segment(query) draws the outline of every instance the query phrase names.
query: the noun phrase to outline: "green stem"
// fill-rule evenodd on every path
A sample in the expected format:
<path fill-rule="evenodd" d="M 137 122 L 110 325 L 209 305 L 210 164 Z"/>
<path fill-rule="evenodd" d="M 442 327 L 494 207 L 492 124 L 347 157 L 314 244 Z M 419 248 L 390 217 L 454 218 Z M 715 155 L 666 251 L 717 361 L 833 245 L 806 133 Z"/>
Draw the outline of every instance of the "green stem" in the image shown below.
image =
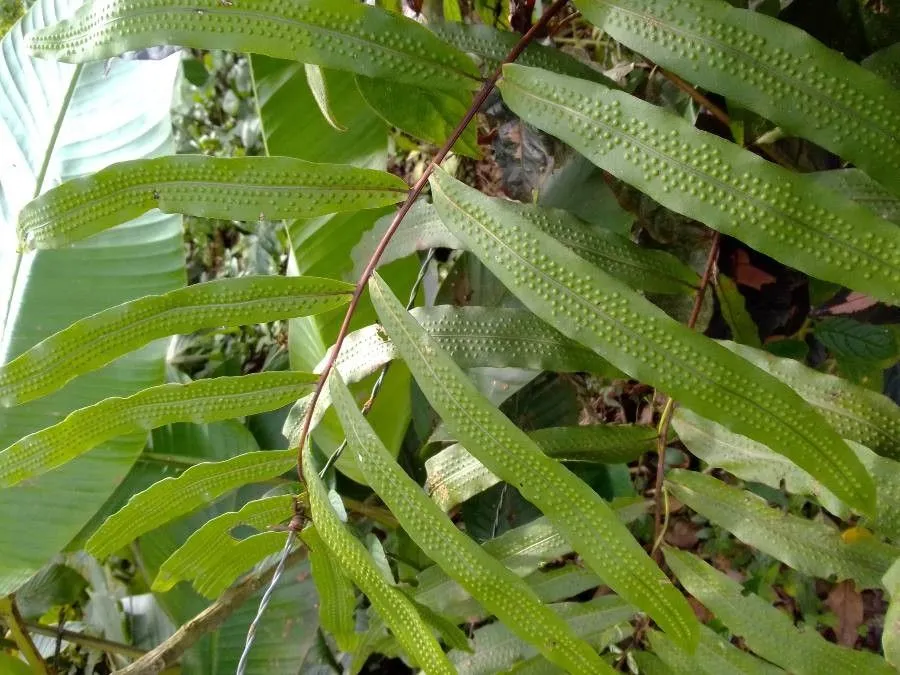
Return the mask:
<path fill-rule="evenodd" d="M 41 193 L 43 185 L 55 147 L 60 132 L 70 103 L 74 94 L 83 66 L 83 64 L 78 64 L 73 72 L 70 82 L 63 100 L 45 152 L 42 165 L 37 175 L 33 199 L 38 197 Z"/>

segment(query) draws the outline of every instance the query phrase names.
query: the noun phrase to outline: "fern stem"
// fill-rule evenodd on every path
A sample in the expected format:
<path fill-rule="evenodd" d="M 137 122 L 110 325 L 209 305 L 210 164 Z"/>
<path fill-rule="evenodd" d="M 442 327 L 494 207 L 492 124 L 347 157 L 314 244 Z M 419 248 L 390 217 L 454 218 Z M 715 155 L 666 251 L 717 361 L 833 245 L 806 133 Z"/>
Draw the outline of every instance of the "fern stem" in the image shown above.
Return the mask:
<path fill-rule="evenodd" d="M 675 406 L 675 400 L 668 396 L 658 426 L 657 452 L 658 456 L 655 481 L 654 502 L 654 537 L 651 552 L 657 563 L 661 563 L 662 557 L 661 546 L 665 533 L 668 518 L 663 519 L 663 510 L 665 461 L 669 427 Z M 687 325 L 692 329 L 696 326 L 703 303 L 707 289 L 713 276 L 720 246 L 720 233 L 716 231 L 713 236 L 705 267 Z"/>
<path fill-rule="evenodd" d="M 297 470 L 301 483 L 305 483 L 302 467 L 302 451 L 308 437 L 314 411 L 349 330 L 350 323 L 369 280 L 388 245 L 404 219 L 423 190 L 435 168 L 445 159 L 453 146 L 489 96 L 502 74 L 502 65 L 515 61 L 533 39 L 542 32 L 552 18 L 567 4 L 569 0 L 556 0 L 517 43 L 494 73 L 484 83 L 456 128 L 425 169 L 422 175 L 411 188 L 407 198 L 400 208 L 372 254 L 361 274 L 339 330 L 334 346 L 321 372 L 305 415 L 297 444 Z"/>

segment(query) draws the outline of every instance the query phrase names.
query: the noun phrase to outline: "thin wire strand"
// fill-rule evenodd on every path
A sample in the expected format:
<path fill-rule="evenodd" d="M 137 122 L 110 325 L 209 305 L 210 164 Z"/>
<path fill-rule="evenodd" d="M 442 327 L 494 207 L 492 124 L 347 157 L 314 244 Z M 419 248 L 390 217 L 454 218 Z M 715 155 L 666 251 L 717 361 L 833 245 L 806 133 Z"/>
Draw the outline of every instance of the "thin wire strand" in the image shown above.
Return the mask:
<path fill-rule="evenodd" d="M 284 571 L 286 561 L 296 540 L 296 531 L 291 529 L 282 552 L 275 572 L 262 597 L 256 614 L 249 627 L 243 650 L 237 668 L 236 675 L 244 675 L 258 626 L 269 604 L 272 595 Z"/>
<path fill-rule="evenodd" d="M 255 617 L 249 627 L 245 643 L 237 669 L 237 675 L 244 675 L 247 664 L 258 626 L 267 608 L 274 590 L 282 575 L 287 558 L 291 551 L 296 540 L 296 529 L 291 527 L 288 538 L 283 549 L 275 572 L 262 597 Z M 409 311 L 414 305 L 430 264 L 435 254 L 435 249 L 430 249 L 420 266 L 417 276 L 412 286 L 406 307 Z M 369 396 L 362 409 L 363 415 L 367 415 L 383 385 L 390 363 L 383 366 L 379 375 L 370 392 Z M 319 474 L 322 478 L 329 468 L 337 461 L 347 445 L 346 438 L 332 454 Z"/>

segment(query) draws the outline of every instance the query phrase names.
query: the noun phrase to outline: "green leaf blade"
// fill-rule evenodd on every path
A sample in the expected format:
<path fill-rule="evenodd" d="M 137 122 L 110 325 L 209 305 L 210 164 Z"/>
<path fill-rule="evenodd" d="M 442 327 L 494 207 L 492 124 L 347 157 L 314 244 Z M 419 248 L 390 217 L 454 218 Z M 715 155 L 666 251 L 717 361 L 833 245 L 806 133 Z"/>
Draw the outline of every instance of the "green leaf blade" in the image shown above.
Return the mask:
<path fill-rule="evenodd" d="M 0 486 L 9 487 L 46 472 L 79 456 L 106 441 L 125 434 L 144 432 L 164 424 L 181 421 L 200 423 L 265 412 L 286 405 L 311 388 L 317 379 L 315 375 L 288 371 L 199 380 L 185 385 L 169 384 L 149 388 L 126 398 L 110 398 L 88 407 L 77 410 L 58 423 L 20 439 L 0 453 Z"/>
<path fill-rule="evenodd" d="M 208 598 L 214 598 L 235 579 L 222 571 L 228 560 L 233 559 L 237 548 L 240 544 L 230 533 L 231 529 L 239 525 L 246 525 L 261 531 L 275 523 L 283 521 L 292 515 L 293 496 L 283 495 L 247 502 L 238 512 L 227 512 L 209 520 L 198 529 L 175 551 L 161 564 L 151 587 L 154 592 L 167 592 L 180 581 L 191 581 L 197 592 Z M 93 550 L 92 542 L 96 539 L 97 545 L 102 545 L 102 532 L 111 526 L 104 523 L 103 527 L 95 533 L 88 543 L 88 549 Z M 245 569 L 265 557 L 264 553 L 249 563 Z"/>
<path fill-rule="evenodd" d="M 863 444 L 883 456 L 900 460 L 900 407 L 887 397 L 838 377 L 816 371 L 792 359 L 778 357 L 761 350 L 723 340 L 722 345 L 785 383 L 816 408 L 829 424 L 844 438 Z"/>
<path fill-rule="evenodd" d="M 771 662 L 800 675 L 819 675 L 830 672 L 839 673 L 857 672 L 878 675 L 888 675 L 895 671 L 879 656 L 871 653 L 847 649 L 828 642 L 814 630 L 795 627 L 792 619 L 755 594 L 745 592 L 743 586 L 710 566 L 691 553 L 665 548 L 664 552 L 666 561 L 687 591 L 711 611 L 734 633 L 740 636 L 752 651 Z"/>
<path fill-rule="evenodd" d="M 372 77 L 385 77 L 412 84 L 424 81 L 434 88 L 458 92 L 475 89 L 477 73 L 470 59 L 437 38 L 420 24 L 382 9 L 341 0 L 302 0 L 285 5 L 253 0 L 224 4 L 218 0 L 187 2 L 183 0 L 154 0 L 150 5 L 132 0 L 120 0 L 109 3 L 88 3 L 70 19 L 29 37 L 28 45 L 34 55 L 69 62 L 81 62 L 110 58 L 127 51 L 165 44 L 173 44 L 201 49 L 219 49 L 257 54 L 353 72 Z M 153 20 L 147 19 L 149 9 Z"/>
<path fill-rule="evenodd" d="M 474 251 L 481 260 L 528 308 L 564 334 L 588 346 L 630 376 L 657 387 L 702 414 L 783 454 L 818 478 L 841 499 L 867 513 L 874 512 L 875 491 L 871 478 L 851 450 L 796 393 L 711 341 L 669 318 L 657 307 L 539 231 L 499 201 L 489 199 L 438 171 L 432 178 L 432 187 L 439 212 L 446 225 Z"/>
<path fill-rule="evenodd" d="M 20 404 L 53 392 L 75 377 L 91 371 L 158 338 L 194 332 L 201 329 L 245 325 L 319 313 L 338 307 L 349 301 L 353 285 L 338 281 L 306 277 L 263 276 L 226 279 L 197 284 L 161 295 L 144 297 L 92 315 L 47 338 L 0 368 L 0 402 L 5 405 Z"/>
<path fill-rule="evenodd" d="M 701 639 L 697 651 L 693 656 L 685 653 L 670 641 L 664 634 L 657 631 L 651 631 L 649 635 L 650 646 L 671 669 L 677 675 L 695 675 L 699 672 L 705 675 L 776 675 L 785 673 L 782 669 L 766 662 L 736 647 L 717 633 L 704 625 L 701 629 Z"/>
<path fill-rule="evenodd" d="M 494 473 L 517 487 L 523 495 L 547 515 L 591 567 L 620 595 L 648 613 L 681 644 L 689 649 L 697 643 L 696 620 L 686 602 L 632 537 L 606 502 L 559 463 L 543 454 L 537 446 L 496 408 L 483 399 L 466 375 L 427 334 L 375 276 L 369 286 L 373 301 L 382 322 L 426 396 L 458 439 Z"/>
<path fill-rule="evenodd" d="M 563 461 L 575 461 L 609 463 L 629 462 L 654 449 L 656 444 L 657 434 L 655 428 L 626 425 L 599 425 L 545 428 L 528 433 L 529 437 L 550 457 Z M 445 448 L 425 461 L 426 479 L 425 490 L 445 513 L 458 504 L 485 490 L 501 480 L 493 474 L 460 444 L 455 444 Z"/>
<path fill-rule="evenodd" d="M 303 452 L 303 473 L 306 478 L 311 511 L 317 532 L 345 573 L 369 599 L 381 619 L 389 626 L 400 643 L 423 670 L 441 675 L 453 675 L 455 671 L 425 621 L 405 594 L 385 578 L 365 546 L 344 526 L 329 499 L 327 489 L 318 474 L 320 467 L 316 465 L 307 445 Z"/>
<path fill-rule="evenodd" d="M 309 549 L 309 556 L 313 577 L 319 597 L 319 612 L 320 626 L 334 637 L 340 651 L 351 652 L 356 648 L 357 643 L 355 611 L 357 603 L 356 591 L 352 583 L 344 574 L 314 527 L 305 528 L 302 536 Z"/>
<path fill-rule="evenodd" d="M 193 466 L 176 478 L 170 477 L 159 481 L 146 490 L 134 495 L 124 507 L 108 518 L 86 543 L 85 549 L 96 557 L 102 559 L 143 534 L 207 504 L 226 492 L 250 483 L 271 479 L 290 469 L 297 459 L 295 453 L 286 450 L 249 452 L 221 462 L 204 462 Z"/>
<path fill-rule="evenodd" d="M 659 0 L 580 0 L 576 3 L 587 19 L 625 45 L 689 81 L 715 91 L 778 124 L 788 132 L 809 139 L 853 163 L 896 192 L 900 190 L 900 92 L 889 83 L 820 43 L 802 30 L 759 12 L 735 8 L 719 0 L 697 0 L 676 5 Z"/>
<path fill-rule="evenodd" d="M 155 208 L 167 213 L 179 213 L 201 217 L 249 221 L 303 218 L 388 205 L 404 200 L 408 189 L 405 182 L 389 173 L 337 164 L 319 164 L 288 157 L 257 157 L 221 158 L 198 155 L 178 155 L 115 164 L 94 174 L 63 183 L 25 206 L 19 216 L 18 229 L 20 242 L 34 248 L 59 248 L 125 222 Z"/>
<path fill-rule="evenodd" d="M 669 208 L 749 244 L 753 248 L 813 276 L 845 285 L 891 303 L 900 303 L 900 229 L 807 178 L 770 163 L 728 141 L 693 128 L 690 123 L 666 111 L 627 94 L 580 80 L 514 65 L 507 65 L 499 87 L 507 104 L 525 120 L 567 142 L 596 164 Z"/>
<path fill-rule="evenodd" d="M 517 44 L 520 37 L 513 32 L 498 30 L 489 26 L 480 24 L 467 24 L 444 21 L 429 23 L 427 27 L 444 41 L 453 45 L 462 52 L 475 54 L 482 62 L 482 69 L 490 73 L 499 68 L 509 53 Z M 519 63 L 615 86 L 616 85 L 597 70 L 560 50 L 531 42 L 517 59 Z"/>
<path fill-rule="evenodd" d="M 528 643 L 535 645 L 543 654 L 569 672 L 590 674 L 612 672 L 588 645 L 576 638 L 563 621 L 544 605 L 526 584 L 457 528 L 395 461 L 356 407 L 356 402 L 339 377 L 332 376 L 330 387 L 336 410 L 348 435 L 349 447 L 354 450 L 367 481 L 386 503 L 413 540 L 439 565 L 453 577 L 511 630 Z"/>
<path fill-rule="evenodd" d="M 843 539 L 839 531 L 823 523 L 785 513 L 780 509 L 769 507 L 762 498 L 724 483 L 708 475 L 682 470 L 674 470 L 667 475 L 668 488 L 676 498 L 715 523 L 733 533 L 738 539 L 768 554 L 801 572 L 821 578 L 853 579 L 861 588 L 876 588 L 881 586 L 881 579 L 894 559 L 900 556 L 900 550 L 871 538 L 850 542 Z"/>
<path fill-rule="evenodd" d="M 891 598 L 890 603 L 884 617 L 884 631 L 882 637 L 882 645 L 886 661 L 896 668 L 900 666 L 900 558 L 891 565 L 883 579 L 883 583 Z"/>

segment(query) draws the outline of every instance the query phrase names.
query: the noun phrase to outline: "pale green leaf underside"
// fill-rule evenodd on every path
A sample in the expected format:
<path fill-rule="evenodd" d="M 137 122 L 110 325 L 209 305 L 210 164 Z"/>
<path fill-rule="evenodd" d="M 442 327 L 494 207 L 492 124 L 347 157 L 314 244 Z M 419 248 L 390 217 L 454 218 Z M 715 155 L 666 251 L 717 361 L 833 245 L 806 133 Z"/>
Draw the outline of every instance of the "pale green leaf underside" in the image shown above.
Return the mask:
<path fill-rule="evenodd" d="M 741 584 L 713 568 L 691 553 L 665 548 L 665 560 L 686 590 L 706 607 L 756 654 L 798 675 L 821 675 L 825 673 L 865 673 L 869 675 L 889 675 L 895 672 L 881 657 L 872 653 L 847 649 L 828 642 L 813 629 L 795 627 L 793 620 L 755 594 L 747 594 Z"/>
<path fill-rule="evenodd" d="M 507 65 L 500 86 L 505 101 L 521 118 L 568 143 L 597 165 L 642 191 L 664 206 L 747 243 L 755 249 L 815 277 L 839 283 L 887 302 L 900 303 L 900 228 L 804 176 L 779 167 L 726 140 L 694 128 L 688 121 L 631 95 L 582 80 L 515 65 Z"/>
<path fill-rule="evenodd" d="M 715 91 L 772 121 L 786 131 L 811 140 L 856 165 L 892 189 L 900 192 L 900 92 L 885 80 L 830 49 L 800 29 L 756 11 L 738 9 L 721 0 L 692 0 L 675 4 L 664 0 L 578 0 L 577 6 L 589 21 L 618 41 L 692 83 Z"/>
<path fill-rule="evenodd" d="M 90 316 L 47 338 L 0 368 L 0 403 L 6 406 L 25 402 L 56 391 L 73 378 L 96 369 L 156 339 L 178 334 L 188 334 L 201 329 L 245 325 L 319 313 L 338 307 L 349 301 L 353 286 L 344 282 L 308 277 L 259 276 L 216 280 L 198 284 L 159 295 L 149 295 Z"/>
<path fill-rule="evenodd" d="M 701 627 L 701 636 L 697 651 L 693 655 L 689 655 L 672 642 L 660 631 L 649 631 L 650 647 L 672 671 L 673 675 L 777 675 L 784 672 L 781 668 L 766 662 L 736 647 L 705 625 Z"/>
<path fill-rule="evenodd" d="M 242 542 L 231 535 L 231 530 L 240 525 L 250 526 L 261 532 L 273 525 L 291 517 L 294 498 L 290 495 L 281 495 L 247 502 L 239 511 L 225 513 L 208 521 L 188 538 L 183 545 L 174 552 L 162 563 L 152 585 L 152 590 L 156 592 L 167 592 L 179 581 L 191 581 L 197 593 L 213 599 L 232 582 L 237 574 L 251 567 L 271 553 L 284 547 L 284 534 L 279 534 L 280 544 L 276 547 L 276 538 L 263 542 L 264 546 L 260 549 L 255 541 L 250 552 Z M 263 471 L 267 469 L 279 469 L 260 455 L 273 455 L 277 453 L 252 453 Z M 89 542 L 88 546 L 110 527 L 111 517 Z M 231 560 L 241 567 L 234 575 L 230 574 Z M 235 481 L 234 487 L 257 479 L 252 477 L 248 482 L 238 477 L 239 482 Z M 288 469 L 296 460 L 296 456 L 291 452 Z M 263 475 L 252 467 L 254 474 Z M 224 463 L 218 463 L 219 468 L 223 467 Z M 279 471 L 268 476 L 278 475 Z"/>
<path fill-rule="evenodd" d="M 863 444 L 883 456 L 900 459 L 900 407 L 888 397 L 835 376 L 816 371 L 792 359 L 776 357 L 764 351 L 727 341 L 721 341 L 722 345 L 758 367 L 781 380 L 817 409 L 834 430 L 844 438 Z"/>
<path fill-rule="evenodd" d="M 303 472 L 306 479 L 312 516 L 317 532 L 345 574 L 368 598 L 379 617 L 386 623 L 411 658 L 426 672 L 442 675 L 452 675 L 455 671 L 425 621 L 405 594 L 386 579 L 366 548 L 341 521 L 328 497 L 328 492 L 317 472 L 321 469 L 316 464 L 307 445 L 303 452 Z"/>
<path fill-rule="evenodd" d="M 874 512 L 875 491 L 872 480 L 851 450 L 795 392 L 738 356 L 671 319 L 664 312 L 620 282 L 578 256 L 536 228 L 501 201 L 488 198 L 439 171 L 431 177 L 435 203 L 444 222 L 529 309 L 564 334 L 588 346 L 631 377 L 657 387 L 694 410 L 736 432 L 758 440 L 809 471 L 841 499 L 867 513 Z"/>
<path fill-rule="evenodd" d="M 296 454 L 289 450 L 249 452 L 221 462 L 204 462 L 193 466 L 177 477 L 169 477 L 157 482 L 147 489 L 132 496 L 128 503 L 105 521 L 86 543 L 85 549 L 97 558 L 102 559 L 147 532 L 212 502 L 224 493 L 247 484 L 271 479 L 290 469 L 296 463 Z"/>
<path fill-rule="evenodd" d="M 896 668 L 900 667 L 900 558 L 891 565 L 883 580 L 883 584 L 890 596 L 890 603 L 884 617 L 884 631 L 882 635 L 882 643 L 885 659 Z"/>
<path fill-rule="evenodd" d="M 523 495 L 549 517 L 582 556 L 588 566 L 596 572 L 620 595 L 649 614 L 680 643 L 690 647 L 696 643 L 696 621 L 686 602 L 634 539 L 606 502 L 560 463 L 548 457 L 498 409 L 483 398 L 474 385 L 446 351 L 422 329 L 390 292 L 377 275 L 370 284 L 370 294 L 381 321 L 426 397 L 458 440 L 491 471 L 516 487 Z"/>
<path fill-rule="evenodd" d="M 529 437 L 550 457 L 563 461 L 578 461 L 608 463 L 629 462 L 655 447 L 657 435 L 655 428 L 624 425 L 591 425 L 589 426 L 547 428 L 529 432 Z M 458 504 L 482 492 L 501 480 L 493 474 L 460 444 L 454 444 L 440 451 L 425 462 L 427 478 L 424 488 L 440 508 L 446 512 Z"/>
<path fill-rule="evenodd" d="M 667 474 L 667 489 L 680 501 L 734 535 L 743 542 L 770 555 L 797 570 L 814 577 L 823 578 L 852 579 L 862 588 L 877 588 L 881 586 L 881 578 L 895 558 L 900 557 L 900 549 L 880 542 L 874 538 L 864 538 L 858 541 L 845 541 L 838 530 L 825 523 L 789 514 L 780 509 L 771 507 L 761 497 L 728 485 L 709 475 L 677 469 Z"/>
<path fill-rule="evenodd" d="M 652 293 L 679 294 L 694 292 L 699 283 L 698 275 L 674 256 L 664 251 L 642 248 L 623 236 L 611 231 L 591 226 L 566 211 L 534 205 L 509 202 L 510 208 L 517 209 L 519 214 L 545 233 L 553 237 L 593 264 L 635 289 Z M 380 264 L 411 254 L 415 251 L 438 247 L 466 250 L 465 245 L 444 226 L 433 206 L 420 201 L 414 207 L 411 213 L 412 219 L 405 219 L 389 245 Z M 378 242 L 390 224 L 390 217 L 381 218 L 354 250 L 355 270 L 361 271 Z"/>
<path fill-rule="evenodd" d="M 0 486 L 8 487 L 45 472 L 77 457 L 107 440 L 127 434 L 145 432 L 168 423 L 181 422 L 201 423 L 260 413 L 282 407 L 310 389 L 317 379 L 315 375 L 296 372 L 270 372 L 250 375 L 199 380 L 188 384 L 168 384 L 149 388 L 126 398 L 114 397 L 75 411 L 56 424 L 26 436 L 0 452 Z"/>
<path fill-rule="evenodd" d="M 620 372 L 591 350 L 567 338 L 530 312 L 518 309 L 442 306 L 428 308 L 414 308 L 412 314 L 443 349 L 447 351 L 460 367 L 465 369 L 477 367 L 521 368 L 559 372 L 588 372 L 608 377 L 616 377 Z M 337 359 L 336 366 L 343 379 L 349 383 L 359 382 L 399 356 L 393 344 L 377 325 L 371 325 L 349 334 Z M 284 426 L 284 434 L 292 443 L 296 441 L 309 400 L 305 398 L 297 402 L 290 412 Z M 317 425 L 330 405 L 330 395 L 326 388 L 319 400 L 313 420 L 313 426 Z"/>
<path fill-rule="evenodd" d="M 469 58 L 438 38 L 416 22 L 383 9 L 342 0 L 298 0 L 287 4 L 264 0 L 245 0 L 226 4 L 216 0 L 185 1 L 181 0 L 113 0 L 88 3 L 71 18 L 28 37 L 27 44 L 36 56 L 71 62 L 84 62 L 114 57 L 124 52 L 159 45 L 171 44 L 201 49 L 217 49 L 258 54 L 352 72 L 371 77 L 382 77 L 459 93 L 477 86 L 477 71 Z"/>
<path fill-rule="evenodd" d="M 322 628 L 334 637 L 340 650 L 346 652 L 354 651 L 357 643 L 355 614 L 357 602 L 357 594 L 354 586 L 341 570 L 339 565 L 313 526 L 305 529 L 302 536 L 309 549 L 308 554 L 319 600 L 319 621 Z"/>
<path fill-rule="evenodd" d="M 525 672 L 536 665 L 536 650 L 517 636 L 505 624 L 493 623 L 476 630 L 473 637 L 474 648 L 470 654 L 453 649 L 449 654 L 460 675 L 491 675 L 508 671 L 517 666 L 512 672 Z M 551 613 L 574 634 L 581 638 L 589 637 L 630 619 L 635 612 L 634 608 L 616 596 L 607 596 L 594 599 L 584 603 L 561 603 L 548 606 L 547 611 Z M 594 672 L 614 672 L 605 662 L 602 669 Z"/>
<path fill-rule="evenodd" d="M 330 389 L 334 405 L 347 436 L 349 449 L 356 454 L 359 465 L 368 483 L 389 507 L 404 529 L 432 560 L 464 587 L 515 634 L 569 672 L 590 674 L 611 671 L 588 645 L 577 639 L 562 620 L 544 605 L 526 583 L 487 553 L 472 539 L 458 529 L 396 462 L 357 408 L 355 399 L 337 375 L 330 378 Z"/>
<path fill-rule="evenodd" d="M 385 172 L 336 164 L 319 164 L 288 157 L 260 157 L 220 158 L 197 155 L 178 155 L 115 164 L 91 175 L 65 182 L 26 205 L 19 215 L 18 227 L 19 239 L 26 246 L 37 248 L 59 248 L 120 224 L 152 209 L 201 217 L 248 221 L 308 218 L 344 211 L 353 211 L 392 204 L 405 199 L 409 186 L 401 179 Z"/>
<path fill-rule="evenodd" d="M 847 519 L 852 511 L 829 491 L 806 472 L 768 448 L 743 436 L 730 432 L 714 422 L 705 419 L 681 407 L 675 413 L 673 424 L 679 438 L 693 454 L 714 467 L 723 469 L 744 480 L 759 482 L 796 495 L 813 496 L 819 504 L 840 518 Z M 875 520 L 866 519 L 866 525 L 888 538 L 900 539 L 900 465 L 897 461 L 879 456 L 863 445 L 848 440 L 849 445 L 873 477 L 877 495 Z"/>

